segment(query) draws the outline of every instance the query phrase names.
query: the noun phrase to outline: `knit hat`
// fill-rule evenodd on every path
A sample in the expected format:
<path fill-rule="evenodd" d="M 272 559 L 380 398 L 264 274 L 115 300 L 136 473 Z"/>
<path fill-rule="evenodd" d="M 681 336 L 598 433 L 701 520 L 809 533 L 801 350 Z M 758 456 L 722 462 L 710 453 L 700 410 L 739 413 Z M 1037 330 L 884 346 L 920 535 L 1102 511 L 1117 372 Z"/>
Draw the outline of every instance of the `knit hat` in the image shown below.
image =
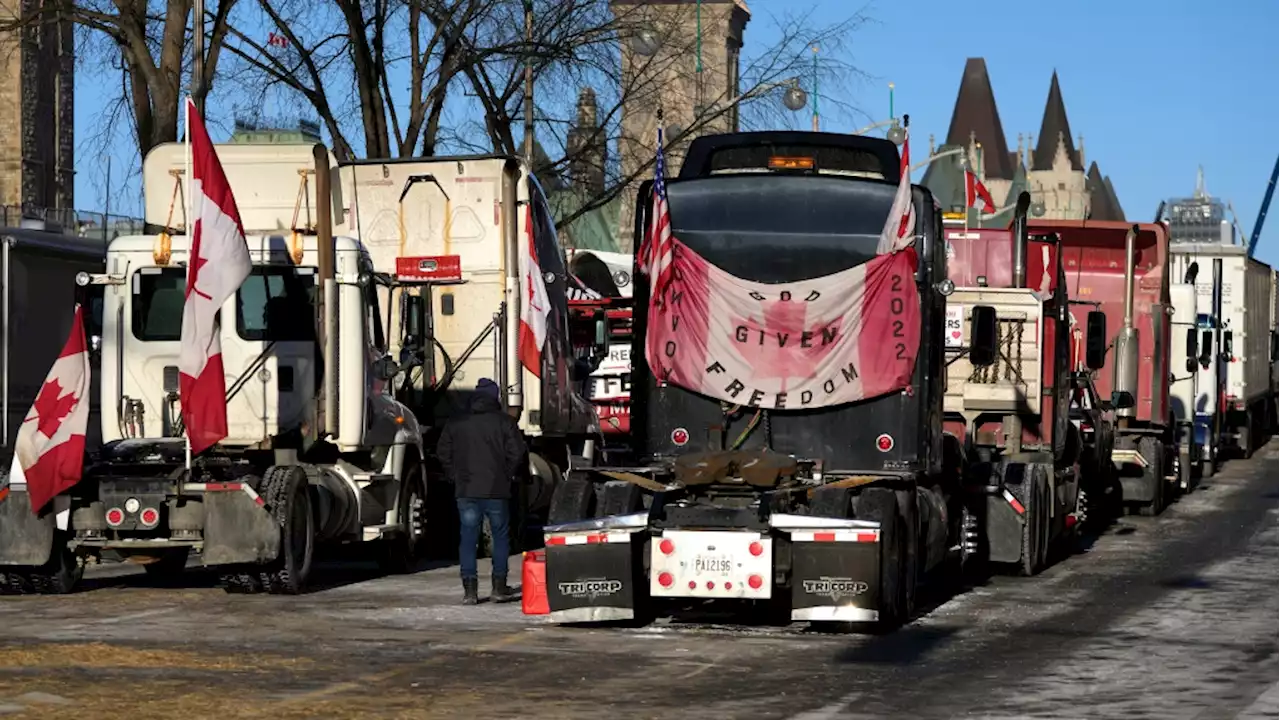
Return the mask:
<path fill-rule="evenodd" d="M 500 390 L 498 385 L 492 380 L 488 378 L 482 378 L 478 381 L 476 389 L 479 394 L 490 397 L 496 401 L 500 401 Z"/>

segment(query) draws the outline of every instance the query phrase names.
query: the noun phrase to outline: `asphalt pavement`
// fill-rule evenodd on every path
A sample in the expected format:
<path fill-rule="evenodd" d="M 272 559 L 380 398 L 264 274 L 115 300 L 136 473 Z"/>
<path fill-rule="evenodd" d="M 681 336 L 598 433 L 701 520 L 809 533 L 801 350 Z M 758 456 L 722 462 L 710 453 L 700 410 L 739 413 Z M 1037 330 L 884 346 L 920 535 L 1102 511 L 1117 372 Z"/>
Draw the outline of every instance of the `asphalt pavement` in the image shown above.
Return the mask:
<path fill-rule="evenodd" d="M 171 583 L 154 582 L 127 566 L 92 567 L 82 592 L 67 597 L 0 597 L 0 717 L 142 719 L 155 718 L 776 718 L 790 720 L 846 720 L 866 718 L 1277 718 L 1278 508 L 1277 442 L 1273 440 L 1250 460 L 1235 460 L 1157 518 L 1124 517 L 1084 549 L 1033 578 L 998 576 L 952 597 L 938 598 L 899 631 L 884 635 L 833 635 L 790 627 L 732 626 L 707 617 L 694 622 L 660 621 L 644 628 L 560 628 L 522 615 L 518 604 L 462 607 L 456 566 L 441 566 L 406 576 L 380 576 L 369 566 L 346 562 L 321 568 L 322 589 L 301 597 L 226 595 L 206 571 L 190 571 Z"/>

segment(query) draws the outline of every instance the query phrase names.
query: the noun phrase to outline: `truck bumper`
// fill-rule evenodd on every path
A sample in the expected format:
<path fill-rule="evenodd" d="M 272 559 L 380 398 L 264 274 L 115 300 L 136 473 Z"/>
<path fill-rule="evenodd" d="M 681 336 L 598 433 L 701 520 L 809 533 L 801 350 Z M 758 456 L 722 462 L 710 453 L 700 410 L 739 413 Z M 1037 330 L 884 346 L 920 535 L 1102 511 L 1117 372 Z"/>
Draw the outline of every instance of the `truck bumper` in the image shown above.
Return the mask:
<path fill-rule="evenodd" d="M 784 591 L 789 602 L 792 621 L 872 622 L 879 619 L 880 530 L 877 522 L 780 514 L 770 518 L 771 532 L 664 530 L 655 535 L 649 528 L 647 514 L 598 519 L 546 528 L 546 566 L 548 605 L 554 622 L 592 622 L 633 619 L 651 598 L 722 600 L 769 600 Z"/>

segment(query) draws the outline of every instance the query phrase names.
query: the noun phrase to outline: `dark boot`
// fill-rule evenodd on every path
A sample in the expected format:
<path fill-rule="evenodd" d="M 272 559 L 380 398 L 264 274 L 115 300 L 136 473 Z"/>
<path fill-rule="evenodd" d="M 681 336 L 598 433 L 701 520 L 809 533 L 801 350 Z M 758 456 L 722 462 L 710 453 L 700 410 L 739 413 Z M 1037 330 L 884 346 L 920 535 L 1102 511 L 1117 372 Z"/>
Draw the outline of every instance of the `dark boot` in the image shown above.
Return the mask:
<path fill-rule="evenodd" d="M 496 575 L 492 577 L 492 584 L 491 601 L 497 603 L 504 603 L 513 601 L 519 597 L 519 592 L 507 586 L 506 581 L 506 576 Z"/>
<path fill-rule="evenodd" d="M 464 591 L 463 605 L 475 605 L 479 603 L 478 592 L 478 578 L 463 578 L 462 582 Z"/>

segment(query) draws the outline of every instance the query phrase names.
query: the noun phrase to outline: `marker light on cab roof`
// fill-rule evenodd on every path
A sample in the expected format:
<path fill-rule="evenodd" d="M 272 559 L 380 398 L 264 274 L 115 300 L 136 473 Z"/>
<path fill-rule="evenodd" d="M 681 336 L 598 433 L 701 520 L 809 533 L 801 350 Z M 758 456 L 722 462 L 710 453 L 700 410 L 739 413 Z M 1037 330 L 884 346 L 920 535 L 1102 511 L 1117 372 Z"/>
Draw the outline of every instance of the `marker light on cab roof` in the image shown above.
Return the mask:
<path fill-rule="evenodd" d="M 289 254 L 292 261 L 296 266 L 302 263 L 304 248 L 304 239 L 302 233 L 294 229 L 291 233 L 289 241 Z"/>
<path fill-rule="evenodd" d="M 786 170 L 813 169 L 815 160 L 811 157 L 795 156 L 771 156 L 768 161 L 768 167 L 772 170 Z"/>
<path fill-rule="evenodd" d="M 161 232 L 156 238 L 153 244 L 153 261 L 158 265 L 163 266 L 167 266 L 171 259 L 171 237 L 168 232 Z"/>

